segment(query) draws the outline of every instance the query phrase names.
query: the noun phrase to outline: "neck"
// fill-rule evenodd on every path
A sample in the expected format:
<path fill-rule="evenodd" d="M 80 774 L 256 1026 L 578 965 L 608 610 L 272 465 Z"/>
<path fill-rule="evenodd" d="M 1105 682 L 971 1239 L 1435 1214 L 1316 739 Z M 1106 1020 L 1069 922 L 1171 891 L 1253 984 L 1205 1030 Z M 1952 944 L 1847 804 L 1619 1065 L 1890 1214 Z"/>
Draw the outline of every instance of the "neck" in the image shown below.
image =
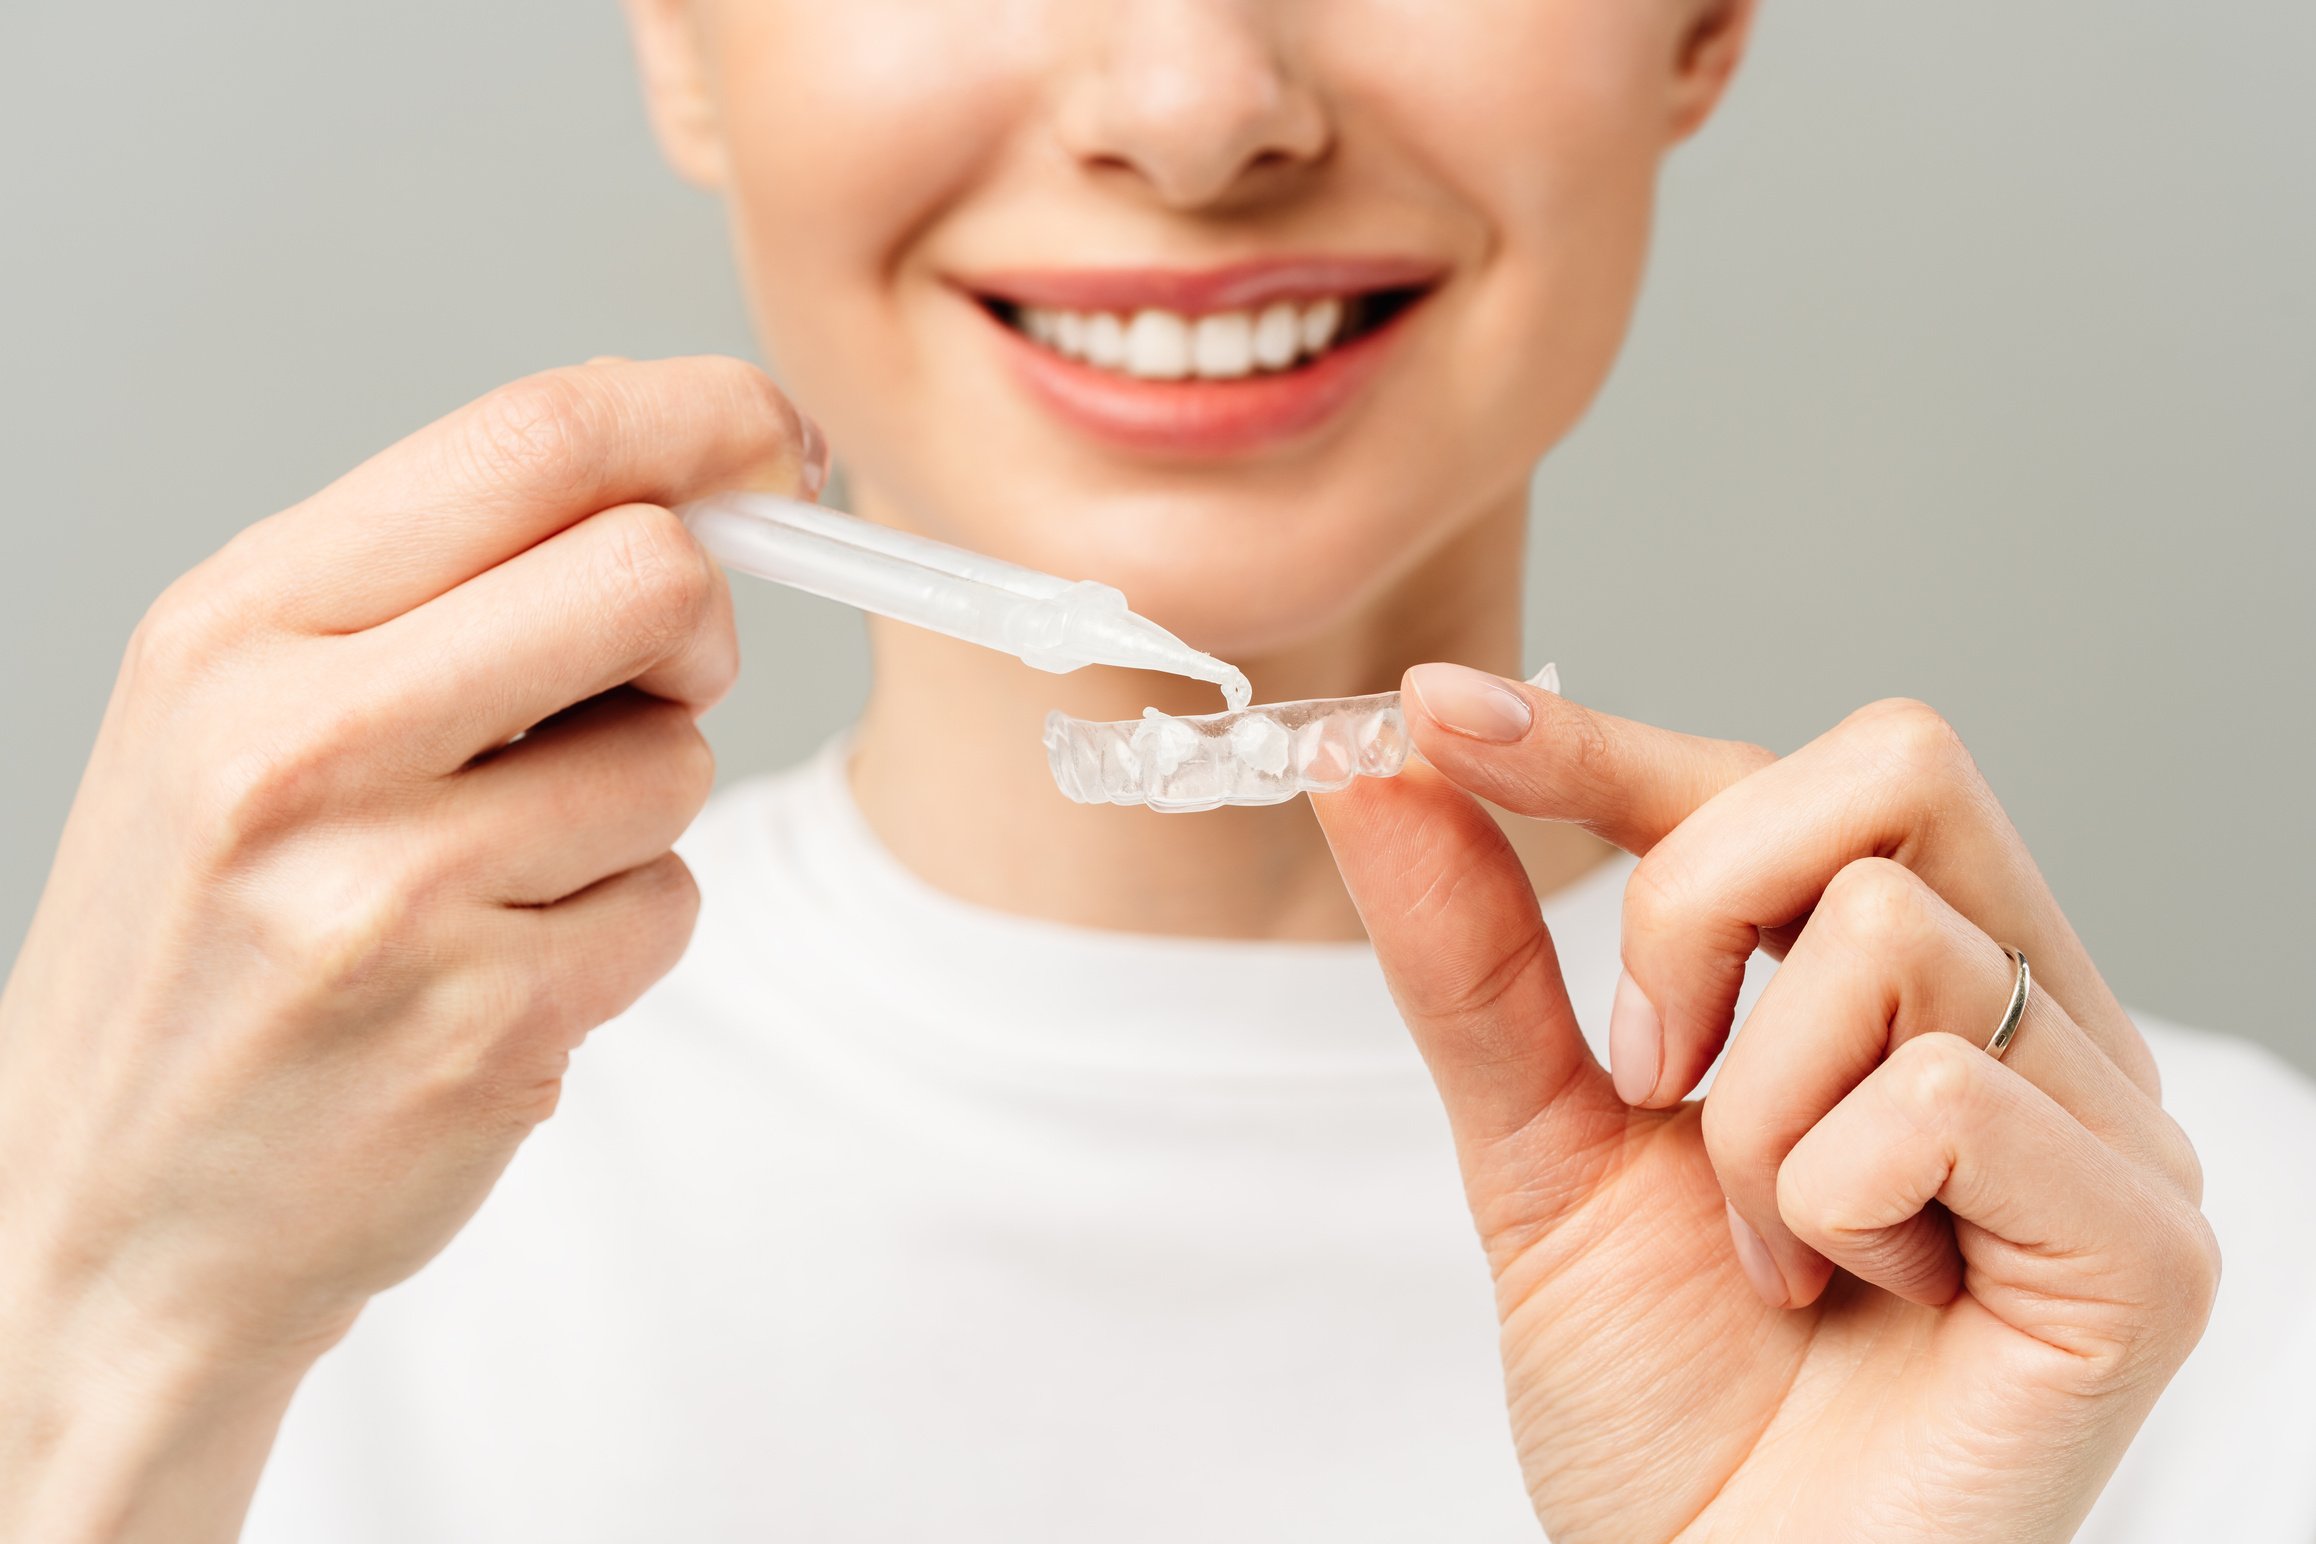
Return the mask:
<path fill-rule="evenodd" d="M 874 684 L 854 741 L 851 787 L 870 826 L 900 861 L 934 886 L 977 905 L 1091 927 L 1176 935 L 1311 940 L 1356 940 L 1363 932 L 1306 802 L 1185 815 L 1071 804 L 1056 791 L 1046 765 L 1040 730 L 1049 708 L 1100 719 L 1132 719 L 1148 704 L 1175 713 L 1219 711 L 1212 687 L 1167 677 L 1094 668 L 1056 677 L 990 651 L 872 617 Z M 1506 499 L 1378 600 L 1319 636 L 1270 657 L 1234 660 L 1256 683 L 1258 702 L 1391 690 L 1408 665 L 1450 659 L 1502 674 L 1520 675 L 1521 572 L 1526 520 L 1524 495 Z M 1574 828 L 1532 827 L 1516 843 L 1542 889 L 1565 883 L 1600 859 L 1600 845 Z M 860 489 L 862 513 L 884 517 L 873 494 Z"/>

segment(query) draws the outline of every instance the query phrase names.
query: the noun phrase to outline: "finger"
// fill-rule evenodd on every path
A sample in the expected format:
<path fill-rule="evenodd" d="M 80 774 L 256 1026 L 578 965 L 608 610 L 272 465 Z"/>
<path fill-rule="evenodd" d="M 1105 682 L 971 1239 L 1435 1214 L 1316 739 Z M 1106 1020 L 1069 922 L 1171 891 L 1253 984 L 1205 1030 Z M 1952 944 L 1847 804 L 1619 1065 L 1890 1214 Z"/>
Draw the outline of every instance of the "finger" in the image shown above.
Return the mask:
<path fill-rule="evenodd" d="M 815 492 L 825 468 L 825 442 L 759 369 L 734 359 L 695 358 L 636 363 L 602 362 L 546 372 L 501 388 L 401 441 L 304 502 L 249 531 L 223 558 L 222 573 L 238 577 L 251 605 L 289 626 L 337 634 L 372 627 L 445 593 L 575 522 L 611 506 L 638 501 L 667 505 L 729 486 Z"/>
<path fill-rule="evenodd" d="M 1952 727 L 1919 703 L 1889 701 L 1860 711 L 1831 732 L 1712 798 L 1641 859 L 1627 885 L 1622 949 L 1625 972 L 1611 1026 L 1611 1057 L 1620 1089 L 1636 1104 L 1663 1107 L 1686 1097 L 1721 1049 L 1750 956 L 1768 932 L 1791 933 L 1839 871 L 1862 857 L 1889 856 L 1906 865 L 1988 936 L 2026 951 L 2046 992 L 2063 1003 L 2112 1059 L 2150 1093 L 2156 1086 L 2152 1060 L 2135 1028 L 2108 990 Z"/>
<path fill-rule="evenodd" d="M 619 691 L 559 717 L 454 778 L 450 821 L 485 859 L 477 879 L 488 899 L 504 904 L 545 905 L 567 897 L 609 876 L 642 866 L 668 852 L 703 806 L 713 786 L 714 757 L 691 714 L 683 706 L 631 691 Z"/>
<path fill-rule="evenodd" d="M 1964 1289 L 2002 1321 L 2051 1344 L 2087 1354 L 2109 1349 L 2115 1336 L 2151 1320 L 2201 1323 L 2216 1281 L 2216 1257 L 2201 1219 L 2168 1184 L 2114 1152 L 2027 1079 L 1954 1036 L 1931 1034 L 1908 1041 L 1800 1141 L 1779 1174 L 1779 1213 L 1795 1234 L 1844 1269 L 1911 1301 L 1940 1305 Z"/>
<path fill-rule="evenodd" d="M 1409 670 L 1403 680 L 1403 705 L 1410 734 L 1426 759 L 1459 786 L 1517 814 L 1582 825 L 1631 852 L 1643 855 L 1708 799 L 1776 758 L 1758 746 L 1684 735 L 1589 710 L 1548 690 L 1452 664 L 1424 664 Z"/>
<path fill-rule="evenodd" d="M 1536 685 L 1506 680 L 1455 664 L 1424 664 L 1406 672 L 1402 700 L 1410 733 L 1423 756 L 1460 786 L 1516 814 L 1580 824 L 1635 854 L 1647 855 L 1701 806 L 1776 760 L 1759 746 L 1687 736 L 1590 710 Z M 1717 1049 L 1760 934 L 1734 921 L 1691 952 L 1699 970 L 1718 969 L 1695 1020 L 1680 1019 L 1670 1043 L 1677 1071 L 1667 1079 L 1668 1038 L 1649 996 L 1628 975 L 1621 980 L 1611 1019 L 1611 1063 L 1618 1093 L 1631 1104 L 1678 1102 L 1711 1059 L 1687 1070 L 1713 1003 L 1722 1010 L 1711 1044 Z"/>
<path fill-rule="evenodd" d="M 1339 793 L 1312 796 L 1314 805 L 1394 995 L 1440 1090 L 1468 1164 L 1476 1151 L 1551 1114 L 1576 1125 L 1606 1120 L 1621 1130 L 1624 1116 L 1578 1031 L 1532 886 L 1503 832 L 1478 802 L 1431 769 L 1412 762 L 1398 779 L 1359 779 Z"/>
<path fill-rule="evenodd" d="M 510 929 L 499 957 L 524 978 L 533 1006 L 528 1018 L 533 1031 L 565 1047 L 576 1045 L 591 1029 L 623 1012 L 680 960 L 696 923 L 700 898 L 696 884 L 682 860 L 671 853 L 607 878 L 549 907 L 504 909 Z"/>
<path fill-rule="evenodd" d="M 1911 872 L 1889 859 L 1853 862 L 1836 876 L 1731 1046 L 1703 1109 L 1704 1140 L 1724 1193 L 1752 1236 L 1736 1229 L 1741 1264 L 1772 1304 L 1803 1305 L 1816 1299 L 1831 1271 L 1826 1259 L 1785 1228 L 1777 1204 L 1778 1173 L 1801 1140 L 1895 1049 L 1923 1034 L 1943 1032 L 1982 1047 L 2006 1011 L 2016 978 L 2012 958 Z M 2115 1066 L 2047 994 L 2032 992 L 2006 1065 L 2050 1096 L 2105 1144 L 2195 1195 L 2201 1184 L 2193 1152 L 2174 1122 Z"/>
<path fill-rule="evenodd" d="M 629 683 L 699 713 L 721 697 L 737 675 L 738 653 L 727 580 L 678 519 L 663 507 L 637 505 L 614 508 L 581 521 L 506 563 L 356 639 L 367 670 L 377 675 L 405 754 L 420 758 L 428 770 L 451 770 L 563 709 Z"/>

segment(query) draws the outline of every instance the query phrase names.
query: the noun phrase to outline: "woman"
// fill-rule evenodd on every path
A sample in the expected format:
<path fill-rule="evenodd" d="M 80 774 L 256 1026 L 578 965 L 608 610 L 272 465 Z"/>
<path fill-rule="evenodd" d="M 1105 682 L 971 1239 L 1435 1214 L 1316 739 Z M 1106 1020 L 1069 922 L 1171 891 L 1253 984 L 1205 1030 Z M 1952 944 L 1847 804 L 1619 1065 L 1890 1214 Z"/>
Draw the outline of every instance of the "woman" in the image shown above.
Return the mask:
<path fill-rule="evenodd" d="M 1099 576 L 1280 699 L 1405 687 L 1424 766 L 1300 806 L 1175 818 L 1063 803 L 1041 764 L 1039 717 L 1204 706 L 1184 683 L 1092 673 L 1057 680 L 929 635 L 878 627 L 875 690 L 858 730 L 807 769 L 734 790 L 699 820 L 710 764 L 693 722 L 736 667 L 725 589 L 666 506 L 730 485 L 818 492 L 828 443 L 756 371 L 727 361 L 601 362 L 520 382 L 431 427 L 242 537 L 171 590 L 138 632 L 40 913 L 0 1005 L 0 1532 L 28 1538 L 231 1538 L 278 1442 L 249 1536 L 285 1539 L 1524 1537 L 2065 1538 L 2122 1466 L 2095 1537 L 2304 1537 L 2316 1500 L 2290 1460 L 2316 1368 L 2305 1213 L 2239 1235 L 2214 1343 L 2190 1360 L 2219 1286 L 2209 1207 L 2225 1220 L 2312 1156 L 2308 1091 L 2223 1045 L 2142 1034 L 2114 1001 L 1951 731 L 1919 705 L 1877 704 L 1787 758 L 1602 717 L 1515 680 L 1526 478 L 1606 375 L 1639 279 L 1655 170 L 1726 86 L 1752 15 L 1744 0 L 1531 0 L 1451 8 L 1169 2 L 990 7 L 632 0 L 656 129 L 679 172 L 724 192 L 767 349 L 844 450 L 857 511 L 1056 572 Z M 1294 347 L 1257 365 L 1257 333 L 1284 306 Z M 1609 1009 L 1602 1069 L 1576 1007 Z M 1745 995 L 1757 943 L 1785 963 Z"/>

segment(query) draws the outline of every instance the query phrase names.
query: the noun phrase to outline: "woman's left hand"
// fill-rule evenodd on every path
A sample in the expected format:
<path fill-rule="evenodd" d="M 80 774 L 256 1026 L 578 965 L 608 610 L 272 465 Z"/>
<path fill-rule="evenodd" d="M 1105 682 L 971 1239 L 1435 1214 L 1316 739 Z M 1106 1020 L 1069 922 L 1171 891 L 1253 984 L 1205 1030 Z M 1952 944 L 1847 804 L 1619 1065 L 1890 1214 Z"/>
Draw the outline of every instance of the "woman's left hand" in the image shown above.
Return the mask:
<path fill-rule="evenodd" d="M 1557 1540 L 2069 1538 L 2160 1391 L 2201 1334 L 2219 1275 L 2192 1147 L 2160 1106 L 2154 1064 L 1952 729 L 1919 703 L 1876 704 L 1788 757 L 1591 714 L 1555 695 L 1450 665 L 1409 672 L 1406 718 L 1428 764 L 1313 801 L 1450 1115 L 1470 1203 L 1495 1276 L 1514 1434 L 1538 1515 Z M 1642 857 L 1625 893 L 1622 980 L 1611 1023 L 1612 1078 L 1581 1040 L 1531 885 L 1477 794 L 1518 814 L 1581 823 Z M 2008 944 L 2032 963 L 2029 1009 L 2005 1060 L 1984 1049 L 2015 983 Z M 1728 1035 L 1747 960 L 1758 946 L 1786 955 L 1735 1038 Z M 1705 1099 L 1684 1103 L 1727 1039 L 1727 1058 Z"/>

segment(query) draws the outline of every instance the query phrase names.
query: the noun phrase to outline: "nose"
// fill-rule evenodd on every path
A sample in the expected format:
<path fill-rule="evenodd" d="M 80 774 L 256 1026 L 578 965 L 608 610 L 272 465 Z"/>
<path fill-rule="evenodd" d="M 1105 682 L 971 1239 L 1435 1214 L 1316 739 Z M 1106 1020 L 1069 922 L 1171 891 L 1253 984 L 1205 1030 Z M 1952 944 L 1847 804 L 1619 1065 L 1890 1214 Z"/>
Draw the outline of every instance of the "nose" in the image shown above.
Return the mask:
<path fill-rule="evenodd" d="M 1058 125 L 1066 149 L 1083 164 L 1135 176 L 1169 207 L 1198 209 L 1225 200 L 1263 173 L 1314 163 L 1326 154 L 1333 133 L 1320 95 L 1290 73 L 1269 18 L 1281 6 L 1258 0 L 1077 0 L 1102 19 L 1085 30 L 1090 55 L 1064 91 Z"/>

